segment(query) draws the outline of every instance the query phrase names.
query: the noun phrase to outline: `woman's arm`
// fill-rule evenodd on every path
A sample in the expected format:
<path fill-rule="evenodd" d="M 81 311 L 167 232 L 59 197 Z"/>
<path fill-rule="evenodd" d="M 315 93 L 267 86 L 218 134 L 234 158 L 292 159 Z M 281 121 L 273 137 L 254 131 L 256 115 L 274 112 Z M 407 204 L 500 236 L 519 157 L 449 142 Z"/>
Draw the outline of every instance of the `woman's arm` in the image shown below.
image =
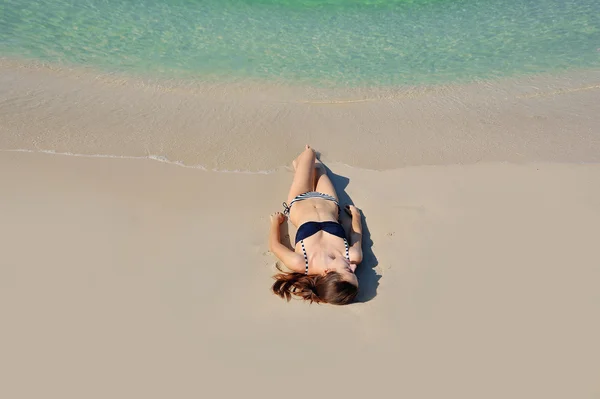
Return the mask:
<path fill-rule="evenodd" d="M 271 215 L 271 224 L 269 238 L 269 247 L 271 252 L 289 269 L 295 272 L 303 273 L 305 270 L 304 260 L 302 256 L 292 251 L 287 247 L 281 243 L 280 230 L 280 225 L 287 219 L 281 212 L 277 212 Z"/>
<path fill-rule="evenodd" d="M 362 247 L 362 219 L 360 210 L 356 207 L 352 205 L 347 205 L 346 208 L 350 214 L 352 220 L 351 224 L 350 241 L 350 245 L 349 254 L 350 262 L 357 265 L 361 263 L 363 258 Z"/>

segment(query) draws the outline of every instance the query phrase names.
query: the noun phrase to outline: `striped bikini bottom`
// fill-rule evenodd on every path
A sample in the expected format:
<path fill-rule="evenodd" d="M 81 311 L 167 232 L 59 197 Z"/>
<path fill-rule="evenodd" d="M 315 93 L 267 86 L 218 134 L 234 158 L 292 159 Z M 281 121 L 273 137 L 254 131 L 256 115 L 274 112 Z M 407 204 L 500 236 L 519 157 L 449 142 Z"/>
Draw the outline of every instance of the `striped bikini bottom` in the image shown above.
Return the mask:
<path fill-rule="evenodd" d="M 338 207 L 338 216 L 339 218 L 340 205 L 336 198 L 330 195 L 318 192 L 310 191 L 312 192 L 307 192 L 299 195 L 294 198 L 289 204 L 289 205 L 283 201 L 284 213 L 288 217 L 293 204 L 300 201 L 307 199 L 317 198 L 331 201 L 335 203 Z"/>

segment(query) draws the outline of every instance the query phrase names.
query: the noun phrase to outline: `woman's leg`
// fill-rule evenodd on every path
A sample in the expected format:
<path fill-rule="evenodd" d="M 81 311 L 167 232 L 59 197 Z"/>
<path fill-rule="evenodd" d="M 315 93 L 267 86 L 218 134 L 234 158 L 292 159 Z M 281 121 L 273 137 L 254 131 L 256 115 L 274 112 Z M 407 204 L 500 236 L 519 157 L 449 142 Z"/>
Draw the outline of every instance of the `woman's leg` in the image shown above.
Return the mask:
<path fill-rule="evenodd" d="M 315 179 L 315 190 L 322 193 L 330 195 L 337 199 L 339 201 L 336 191 L 329 177 L 328 177 L 326 169 L 322 163 L 318 159 L 315 164 L 315 172 L 316 170 Z"/>
<path fill-rule="evenodd" d="M 288 204 L 297 196 L 306 192 L 315 190 L 315 153 L 310 146 L 307 145 L 304 150 L 296 159 L 293 163 L 295 169 L 295 173 L 288 197 Z"/>

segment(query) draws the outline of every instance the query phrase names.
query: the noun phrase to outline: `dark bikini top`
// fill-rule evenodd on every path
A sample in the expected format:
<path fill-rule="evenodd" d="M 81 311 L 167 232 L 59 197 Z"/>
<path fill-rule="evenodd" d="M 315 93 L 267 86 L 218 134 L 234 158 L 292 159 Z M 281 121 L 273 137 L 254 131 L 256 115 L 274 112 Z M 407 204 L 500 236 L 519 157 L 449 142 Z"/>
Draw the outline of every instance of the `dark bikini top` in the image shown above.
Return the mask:
<path fill-rule="evenodd" d="M 340 223 L 332 221 L 327 221 L 321 222 L 311 221 L 303 224 L 299 227 L 296 234 L 295 243 L 301 242 L 301 245 L 305 262 L 305 274 L 308 275 L 308 259 L 303 240 L 315 234 L 320 231 L 324 231 L 328 233 L 341 238 L 344 240 L 345 248 L 345 254 L 348 261 L 350 261 L 349 256 L 349 248 L 344 229 Z"/>

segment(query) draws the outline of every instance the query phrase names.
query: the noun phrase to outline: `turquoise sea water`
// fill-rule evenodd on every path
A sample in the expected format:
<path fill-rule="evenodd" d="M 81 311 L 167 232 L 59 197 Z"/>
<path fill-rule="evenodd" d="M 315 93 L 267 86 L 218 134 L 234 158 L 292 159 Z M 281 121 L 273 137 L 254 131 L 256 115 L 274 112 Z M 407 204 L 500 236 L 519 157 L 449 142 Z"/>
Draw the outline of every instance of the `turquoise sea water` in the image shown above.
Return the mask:
<path fill-rule="evenodd" d="M 0 4 L 0 55 L 30 58 L 51 62 L 90 66 L 110 71 L 175 78 L 240 80 L 249 78 L 330 86 L 428 84 L 469 81 L 524 74 L 561 71 L 570 68 L 600 68 L 600 0 L 263 0 L 3 0 Z"/>

